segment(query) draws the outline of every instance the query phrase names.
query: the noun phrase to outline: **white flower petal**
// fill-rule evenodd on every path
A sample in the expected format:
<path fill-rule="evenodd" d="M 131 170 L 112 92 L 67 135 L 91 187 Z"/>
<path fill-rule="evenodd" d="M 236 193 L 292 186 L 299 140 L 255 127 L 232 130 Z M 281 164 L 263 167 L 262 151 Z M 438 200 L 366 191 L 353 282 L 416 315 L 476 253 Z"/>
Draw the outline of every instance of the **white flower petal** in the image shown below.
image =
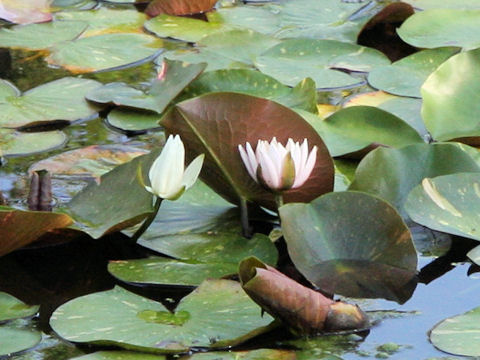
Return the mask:
<path fill-rule="evenodd" d="M 202 154 L 198 156 L 188 165 L 183 175 L 182 185 L 185 187 L 185 190 L 189 188 L 194 184 L 198 177 L 202 168 L 203 163 L 204 159 L 204 154 Z"/>

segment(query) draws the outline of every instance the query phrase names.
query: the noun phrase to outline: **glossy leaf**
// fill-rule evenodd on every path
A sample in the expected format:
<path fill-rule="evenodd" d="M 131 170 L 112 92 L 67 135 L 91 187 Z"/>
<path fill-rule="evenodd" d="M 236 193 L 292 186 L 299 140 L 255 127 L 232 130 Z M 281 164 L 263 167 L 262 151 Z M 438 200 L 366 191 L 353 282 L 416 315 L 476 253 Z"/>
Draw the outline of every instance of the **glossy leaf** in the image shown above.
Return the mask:
<path fill-rule="evenodd" d="M 440 143 L 438 144 L 420 144 L 412 145 L 399 149 L 378 148 L 370 153 L 362 160 L 357 168 L 354 181 L 349 189 L 363 191 L 380 197 L 389 202 L 404 216 L 404 203 L 410 191 L 426 177 L 433 177 L 460 172 L 479 172 L 480 168 L 475 159 L 470 156 L 469 147 L 455 143 Z"/>
<path fill-rule="evenodd" d="M 271 349 L 256 349 L 258 350 L 240 351 L 216 352 L 196 353 L 190 356 L 185 356 L 180 358 L 180 360 L 261 360 L 297 360 L 297 358 L 294 351 L 287 350 Z"/>
<path fill-rule="evenodd" d="M 107 124 L 116 129 L 127 132 L 132 132 L 143 131 L 160 128 L 159 124 L 161 117 L 157 112 L 141 111 L 134 109 L 129 109 L 125 107 L 118 107 L 109 112 L 106 119 Z"/>
<path fill-rule="evenodd" d="M 480 306 L 462 314 L 444 320 L 435 326 L 430 333 L 430 340 L 434 346 L 443 351 L 453 354 L 463 356 L 470 356 L 475 357 L 480 356 L 480 341 L 477 335 L 480 331 Z"/>
<path fill-rule="evenodd" d="M 215 21 L 222 23 L 223 26 L 237 27 L 250 29 L 262 34 L 273 35 L 280 29 L 280 18 L 275 7 L 270 8 L 266 6 L 234 6 L 232 7 L 225 7 L 217 9 L 216 11 L 208 14 L 208 18 L 209 22 Z"/>
<path fill-rule="evenodd" d="M 211 280 L 203 283 L 193 292 L 181 300 L 174 313 L 169 312 L 162 304 L 134 294 L 118 287 L 111 290 L 76 298 L 58 308 L 51 317 L 50 324 L 55 332 L 64 339 L 76 342 L 92 342 L 98 344 L 109 344 L 142 351 L 172 353 L 188 351 L 192 347 L 218 347 L 233 346 L 265 331 L 272 320 L 268 315 L 261 316 L 259 307 L 249 299 L 237 282 L 226 280 Z"/>
<path fill-rule="evenodd" d="M 400 36 L 403 40 L 411 45 L 422 48 L 433 48 L 449 46 L 454 46 L 461 47 L 467 50 L 476 48 L 480 46 L 480 9 L 468 9 L 468 10 L 456 8 L 457 9 L 434 9 L 418 12 L 407 19 L 397 31 Z"/>
<path fill-rule="evenodd" d="M 306 77 L 312 78 L 319 89 L 342 88 L 362 84 L 362 80 L 351 76 L 339 69 L 368 72 L 376 66 L 389 64 L 389 60 L 381 53 L 375 50 L 354 44 L 331 40 L 299 39 L 286 40 L 265 51 L 255 59 L 255 66 L 262 72 L 275 78 L 286 85 L 293 86 Z"/>
<path fill-rule="evenodd" d="M 416 273 L 417 255 L 408 228 L 393 207 L 379 198 L 360 192 L 337 192 L 324 195 L 307 204 L 288 204 L 281 207 L 280 212 L 283 233 L 287 244 L 289 254 L 296 267 L 310 281 L 324 291 L 353 297 L 384 298 L 402 303 L 406 301 L 412 294 L 416 284 L 414 278 Z"/>
<path fill-rule="evenodd" d="M 410 193 L 405 204 L 405 208 L 409 216 L 416 222 L 432 229 L 452 234 L 480 240 L 480 232 L 478 226 L 480 219 L 480 170 L 476 173 L 460 173 L 423 179 L 421 184 L 413 189 Z"/>
<path fill-rule="evenodd" d="M 12 129 L 0 129 L 0 155 L 5 157 L 16 156 L 24 156 L 51 150 L 63 146 L 67 140 L 65 133 L 58 131 L 27 133 L 16 131 Z"/>
<path fill-rule="evenodd" d="M 0 18 L 19 24 L 26 24 L 44 22 L 50 21 L 52 19 L 52 15 L 49 10 L 52 0 L 31 0 L 27 2 L 21 2 L 13 0 L 3 0 L 0 6 Z"/>
<path fill-rule="evenodd" d="M 480 100 L 480 84 L 477 80 L 480 75 L 480 50 L 472 50 L 455 55 L 440 66 L 436 71 L 432 73 L 423 85 L 421 89 L 423 100 L 422 114 L 427 128 L 435 139 L 440 141 L 467 136 L 480 136 L 479 125 L 480 110 L 477 105 Z"/>
<path fill-rule="evenodd" d="M 42 336 L 41 332 L 34 330 L 19 327 L 12 325 L 2 325 L 0 328 L 0 344 L 2 345 L 0 348 L 0 356 L 6 356 L 14 354 L 32 348 L 38 344 L 42 340 Z"/>
<path fill-rule="evenodd" d="M 4 292 L 0 292 L 0 323 L 5 321 L 28 317 L 35 315 L 39 309 L 39 305 L 28 305 L 13 296 L 8 294 Z"/>
<path fill-rule="evenodd" d="M 82 119 L 95 115 L 101 108 L 88 103 L 84 98 L 85 94 L 101 85 L 99 82 L 93 80 L 69 77 L 65 77 L 39 86 L 29 90 L 21 94 L 14 86 L 3 81 L 2 88 L 10 87 L 9 95 L 6 90 L 0 92 L 0 126 L 13 128 L 22 126 L 35 125 L 39 125 L 43 123 L 54 122 L 58 120 L 71 121 Z"/>
<path fill-rule="evenodd" d="M 458 52 L 458 48 L 440 48 L 436 49 L 426 50 L 421 51 L 397 61 L 390 65 L 375 68 L 368 74 L 368 82 L 373 87 L 395 95 L 413 97 L 421 97 L 420 88 L 430 74 L 441 64 L 451 56 Z"/>
<path fill-rule="evenodd" d="M 147 61 L 155 56 L 159 51 L 163 45 L 162 41 L 152 36 L 144 34 L 112 33 L 114 34 L 104 34 L 56 44 L 50 48 L 51 53 L 46 59 L 49 64 L 61 66 L 74 73 L 81 73 L 111 69 L 133 65 L 143 61 Z"/>
<path fill-rule="evenodd" d="M 194 1 L 184 0 L 152 0 L 147 7 L 146 12 L 148 16 L 153 17 L 163 13 L 171 15 L 187 15 L 206 12 L 212 9 L 217 1 L 218 0 L 198 0 Z"/>
<path fill-rule="evenodd" d="M 467 253 L 467 256 L 475 263 L 480 266 L 480 245 L 478 245 Z"/>
<path fill-rule="evenodd" d="M 53 22 L 38 24 L 33 24 L 22 26 L 14 26 L 10 28 L 0 28 L 0 46 L 3 47 L 17 48 L 31 50 L 40 50 L 45 49 L 57 43 L 74 39 L 82 33 L 87 28 L 88 24 L 81 22 L 74 22 L 67 21 L 63 22 Z"/>
<path fill-rule="evenodd" d="M 137 352 L 125 351 L 115 351 L 112 350 L 108 351 L 100 351 L 85 355 L 73 358 L 70 360 L 166 360 L 165 356 L 161 355 L 157 355 Z"/>
<path fill-rule="evenodd" d="M 279 142 L 285 143 L 289 137 L 296 141 L 302 141 L 306 137 L 310 146 L 318 146 L 317 161 L 309 180 L 300 188 L 287 191 L 284 196 L 286 202 L 297 201 L 309 201 L 319 195 L 331 190 L 333 186 L 333 164 L 324 144 L 312 127 L 293 111 L 269 100 L 236 93 L 213 93 L 179 103 L 161 120 L 168 133 L 180 134 L 187 148 L 188 157 L 205 152 L 205 160 L 201 178 L 216 191 L 228 200 L 237 203 L 243 198 L 274 209 L 273 195 L 265 190 L 251 178 L 243 164 L 238 151 L 238 145 L 247 143 L 256 144 L 258 139 L 271 140 L 275 135 Z"/>
<path fill-rule="evenodd" d="M 0 256 L 1 256 L 27 245 L 35 241 L 43 235 L 52 230 L 64 228 L 74 223 L 69 215 L 51 212 L 29 211 L 24 211 L 6 207 L 0 207 Z"/>

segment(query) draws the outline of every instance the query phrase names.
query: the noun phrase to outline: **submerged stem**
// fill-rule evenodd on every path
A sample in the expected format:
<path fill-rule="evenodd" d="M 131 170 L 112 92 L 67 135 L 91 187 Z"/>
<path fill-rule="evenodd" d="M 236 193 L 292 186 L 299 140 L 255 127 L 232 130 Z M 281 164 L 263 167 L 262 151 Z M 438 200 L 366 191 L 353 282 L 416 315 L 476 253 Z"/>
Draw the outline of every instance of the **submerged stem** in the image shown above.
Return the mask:
<path fill-rule="evenodd" d="M 155 218 L 158 212 L 163 199 L 159 197 L 156 197 L 156 199 L 153 212 L 147 217 L 140 227 L 133 235 L 130 240 L 135 243 L 147 229 L 151 224 Z"/>
<path fill-rule="evenodd" d="M 246 199 L 242 197 L 240 200 L 241 221 L 242 228 L 242 232 L 243 236 L 249 239 L 252 237 L 252 230 L 249 224 L 248 212 L 248 208 Z"/>

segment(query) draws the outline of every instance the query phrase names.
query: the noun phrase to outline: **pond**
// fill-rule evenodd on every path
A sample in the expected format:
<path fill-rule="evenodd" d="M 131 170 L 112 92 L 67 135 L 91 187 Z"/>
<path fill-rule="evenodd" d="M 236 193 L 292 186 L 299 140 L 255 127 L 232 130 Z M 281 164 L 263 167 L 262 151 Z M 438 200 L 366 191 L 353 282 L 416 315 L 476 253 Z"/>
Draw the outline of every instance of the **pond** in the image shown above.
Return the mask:
<path fill-rule="evenodd" d="M 31 7 L 7 2 L 0 17 L 25 25 L 0 24 L 0 320 L 0 358 L 17 359 L 379 359 L 455 359 L 480 357 L 478 296 L 480 290 L 479 204 L 478 102 L 480 70 L 479 34 L 480 6 L 470 1 L 349 2 L 340 0 L 252 1 L 152 1 L 150 5 L 115 1 L 55 0 L 47 12 L 49 1 L 32 1 Z M 172 148 L 161 173 L 170 173 L 162 188 L 174 188 L 171 179 L 183 163 L 204 162 L 199 181 L 159 194 L 151 167 L 161 150 Z M 282 145 L 293 139 L 277 175 L 261 158 L 281 149 Z M 355 304 L 370 318 L 367 325 L 357 308 L 339 308 L 344 303 Z M 238 148 L 252 145 L 257 154 L 241 156 Z M 169 136 L 180 134 L 180 144 Z"/>

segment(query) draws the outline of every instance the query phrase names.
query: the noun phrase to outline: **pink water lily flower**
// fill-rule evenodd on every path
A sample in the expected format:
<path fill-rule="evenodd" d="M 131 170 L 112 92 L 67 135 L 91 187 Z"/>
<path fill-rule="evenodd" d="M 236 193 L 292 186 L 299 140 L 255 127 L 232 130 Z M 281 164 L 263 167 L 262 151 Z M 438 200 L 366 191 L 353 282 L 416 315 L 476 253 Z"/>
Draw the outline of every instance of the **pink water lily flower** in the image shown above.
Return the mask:
<path fill-rule="evenodd" d="M 302 186 L 308 179 L 315 165 L 317 152 L 317 146 L 314 146 L 309 153 L 307 139 L 304 139 L 303 143 L 295 142 L 289 137 L 286 146 L 278 142 L 274 136 L 270 143 L 265 140 L 258 140 L 257 146 L 255 152 L 249 142 L 246 143 L 245 148 L 241 145 L 238 146 L 241 157 L 246 168 L 251 177 L 258 183 L 274 191 L 281 191 Z"/>

